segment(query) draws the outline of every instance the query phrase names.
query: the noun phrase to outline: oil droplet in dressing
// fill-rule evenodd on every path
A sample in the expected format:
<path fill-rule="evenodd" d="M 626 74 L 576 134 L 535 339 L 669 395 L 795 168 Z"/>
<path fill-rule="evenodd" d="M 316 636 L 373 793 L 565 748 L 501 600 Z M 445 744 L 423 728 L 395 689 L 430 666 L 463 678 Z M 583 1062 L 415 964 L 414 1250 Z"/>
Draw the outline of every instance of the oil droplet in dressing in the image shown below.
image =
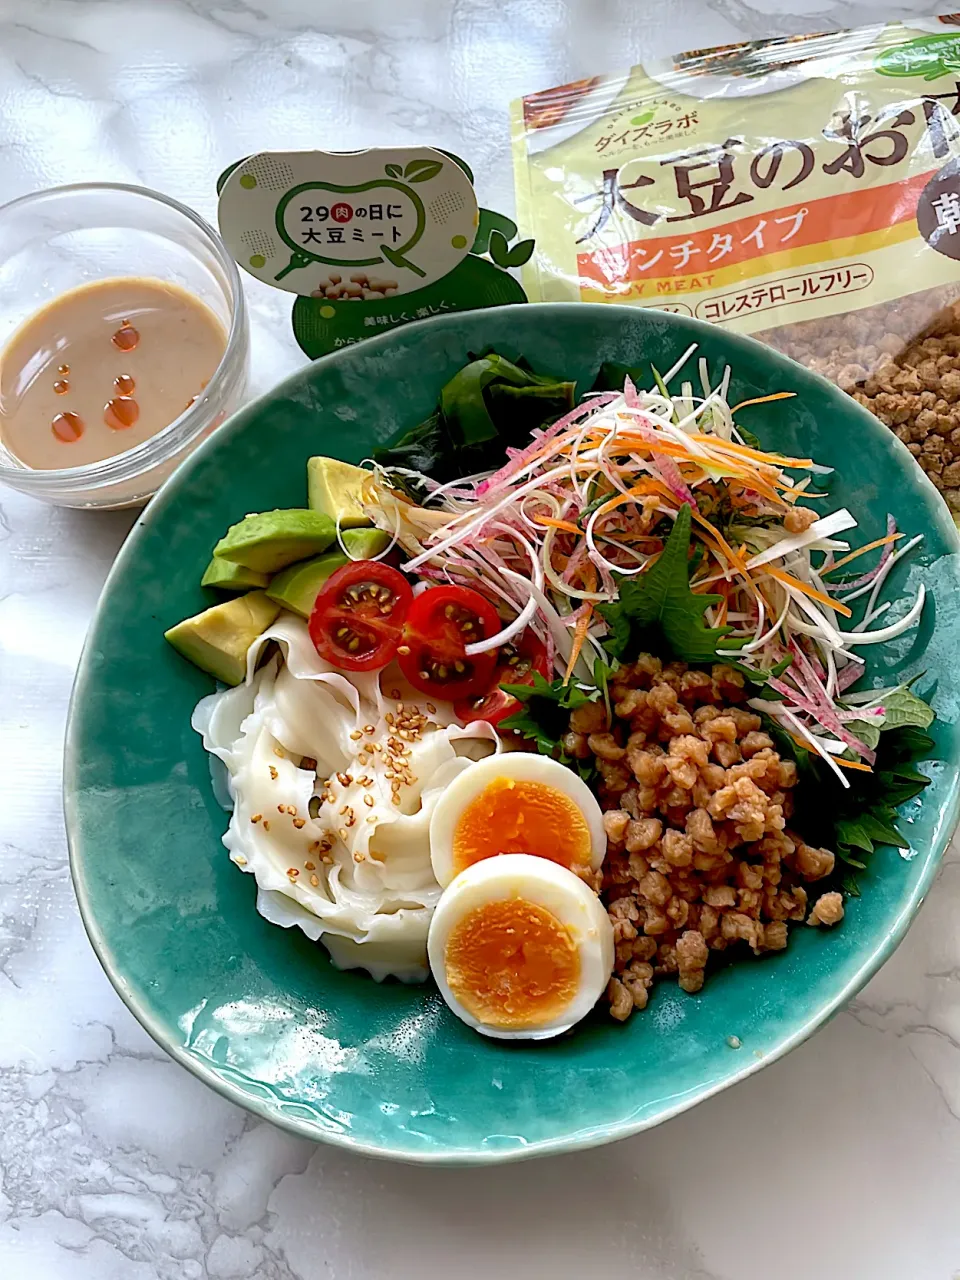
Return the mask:
<path fill-rule="evenodd" d="M 114 430 L 122 430 L 133 426 L 139 418 L 139 406 L 135 400 L 128 396 L 119 396 L 111 399 L 104 407 L 104 420 L 107 426 Z"/>
<path fill-rule="evenodd" d="M 140 338 L 139 331 L 127 320 L 123 320 L 120 327 L 113 335 L 111 341 L 117 349 L 124 351 L 132 351 L 138 346 Z"/>
<path fill-rule="evenodd" d="M 80 439 L 84 432 L 84 424 L 79 415 L 70 411 L 55 415 L 51 422 L 51 429 L 54 435 L 60 440 L 67 443 L 71 443 Z"/>
<path fill-rule="evenodd" d="M 67 364 L 62 364 L 58 366 L 58 374 L 65 376 L 70 373 L 70 366 Z"/>
<path fill-rule="evenodd" d="M 65 379 L 56 379 L 53 384 L 53 389 L 56 395 L 65 395 L 69 390 L 69 382 Z"/>
<path fill-rule="evenodd" d="M 115 379 L 113 385 L 118 395 L 123 396 L 128 396 L 132 395 L 135 389 L 135 380 L 129 374 L 120 374 Z"/>

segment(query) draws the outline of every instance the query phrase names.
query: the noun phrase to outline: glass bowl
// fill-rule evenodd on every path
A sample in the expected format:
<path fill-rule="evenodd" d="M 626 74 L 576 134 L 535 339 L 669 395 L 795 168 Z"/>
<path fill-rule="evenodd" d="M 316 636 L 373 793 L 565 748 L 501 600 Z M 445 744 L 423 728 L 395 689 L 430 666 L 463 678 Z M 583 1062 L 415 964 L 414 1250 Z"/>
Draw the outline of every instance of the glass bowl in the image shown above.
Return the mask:
<path fill-rule="evenodd" d="M 248 345 L 247 316 L 238 268 L 216 232 L 190 208 L 158 192 L 124 184 L 100 183 L 68 185 L 28 195 L 0 207 L 0 351 L 23 322 L 65 291 L 99 279 L 122 276 L 151 277 L 174 283 L 201 299 L 220 320 L 228 336 L 224 355 L 207 385 L 195 402 L 164 429 L 135 447 L 97 463 L 42 471 L 26 466 L 0 442 L 0 482 L 40 500 L 62 506 L 105 509 L 139 505 L 148 500 L 178 464 L 238 406 L 245 388 Z"/>

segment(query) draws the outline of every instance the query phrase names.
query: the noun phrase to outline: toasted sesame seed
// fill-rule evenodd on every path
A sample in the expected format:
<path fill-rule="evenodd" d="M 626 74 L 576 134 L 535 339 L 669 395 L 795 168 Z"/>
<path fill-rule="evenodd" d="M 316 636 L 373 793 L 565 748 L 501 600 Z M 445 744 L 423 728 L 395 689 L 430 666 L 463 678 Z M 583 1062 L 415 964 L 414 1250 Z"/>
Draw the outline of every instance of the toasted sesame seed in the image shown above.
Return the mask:
<path fill-rule="evenodd" d="M 364 861 L 364 854 L 358 851 L 353 854 L 354 861 L 357 863 L 360 863 Z"/>
<path fill-rule="evenodd" d="M 399 806 L 401 802 L 399 794 L 396 790 L 392 796 L 392 804 Z"/>
<path fill-rule="evenodd" d="M 369 815 L 366 819 L 366 823 L 376 823 L 378 820 L 375 815 Z"/>
<path fill-rule="evenodd" d="M 278 757 L 282 759 L 286 758 L 286 755 L 283 749 L 279 747 L 274 747 L 274 754 Z"/>
<path fill-rule="evenodd" d="M 374 807 L 375 801 L 373 795 L 368 794 L 364 796 L 364 803 L 369 807 Z"/>
<path fill-rule="evenodd" d="M 315 887 L 319 886 L 319 878 L 315 874 L 311 874 L 310 878 L 310 882 L 311 886 Z"/>
<path fill-rule="evenodd" d="M 287 808 L 285 804 L 277 804 L 277 811 L 282 814 L 286 813 Z"/>
<path fill-rule="evenodd" d="M 299 875 L 299 870 L 292 868 L 287 870 L 287 876 L 291 881 L 296 879 Z"/>
<path fill-rule="evenodd" d="M 339 816 L 343 816 L 350 811 L 350 805 L 344 804 L 339 811 Z"/>
<path fill-rule="evenodd" d="M 331 856 L 325 855 L 322 860 L 325 865 L 333 865 L 334 860 Z"/>
<path fill-rule="evenodd" d="M 347 832 L 345 828 L 341 827 L 338 832 L 341 841 L 346 841 L 347 837 Z"/>
<path fill-rule="evenodd" d="M 435 714 L 437 711 L 437 707 L 429 702 L 426 704 L 427 710 L 430 714 Z"/>
<path fill-rule="evenodd" d="M 410 647 L 406 645 L 399 645 L 397 651 L 397 653 L 402 656 L 408 656 L 411 651 Z"/>
<path fill-rule="evenodd" d="M 387 713 L 384 718 L 386 724 L 393 726 L 395 721 L 395 716 L 391 713 Z"/>
<path fill-rule="evenodd" d="M 293 821 L 293 826 L 297 829 L 302 829 L 305 825 L 306 820 L 303 818 L 295 818 Z"/>
<path fill-rule="evenodd" d="M 296 817 L 298 813 L 297 807 L 292 805 L 287 805 L 287 811 L 288 815 L 292 817 Z"/>
<path fill-rule="evenodd" d="M 309 847 L 309 852 L 318 852 L 321 847 L 321 842 L 318 840 L 314 840 Z"/>
<path fill-rule="evenodd" d="M 351 740 L 356 741 L 360 740 L 363 736 L 360 731 L 353 731 L 350 735 Z"/>
<path fill-rule="evenodd" d="M 259 823 L 262 819 L 262 814 L 258 812 L 257 814 L 251 815 L 250 821 L 253 823 Z"/>
<path fill-rule="evenodd" d="M 366 724 L 363 731 L 366 735 L 371 735 L 375 733 L 375 725 Z"/>
<path fill-rule="evenodd" d="M 276 780 L 278 777 L 278 771 L 272 764 L 269 768 L 269 773 L 272 780 Z"/>
<path fill-rule="evenodd" d="M 270 831 L 270 821 L 265 819 L 263 822 L 263 827 L 265 831 Z"/>
<path fill-rule="evenodd" d="M 366 766 L 369 762 L 369 755 L 365 752 L 360 752 L 358 756 L 358 761 L 361 766 Z"/>
<path fill-rule="evenodd" d="M 356 822 L 356 816 L 352 811 L 346 820 L 346 825 L 349 829 L 354 826 Z"/>
<path fill-rule="evenodd" d="M 315 870 L 315 864 L 311 861 L 305 861 L 305 869 L 310 871 Z"/>
<path fill-rule="evenodd" d="M 247 865 L 247 859 L 241 855 L 237 854 L 234 858 L 235 863 L 239 866 L 243 867 Z"/>

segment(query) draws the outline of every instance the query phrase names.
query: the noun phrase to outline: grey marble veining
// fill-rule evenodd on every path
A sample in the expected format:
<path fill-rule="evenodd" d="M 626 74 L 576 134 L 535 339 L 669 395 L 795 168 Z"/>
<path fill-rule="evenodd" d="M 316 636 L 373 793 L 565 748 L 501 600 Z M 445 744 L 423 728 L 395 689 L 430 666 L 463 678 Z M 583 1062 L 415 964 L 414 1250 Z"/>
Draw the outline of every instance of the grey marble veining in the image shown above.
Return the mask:
<path fill-rule="evenodd" d="M 67 872 L 59 793 L 61 740 L 73 671 L 100 586 L 132 517 L 55 511 L 5 491 L 0 494 L 0 1276 L 5 1280 L 369 1280 L 521 1273 L 532 1278 L 630 1274 L 644 1280 L 954 1280 L 960 1270 L 960 860 L 954 851 L 906 943 L 858 999 L 807 1045 L 748 1082 L 651 1133 L 600 1151 L 546 1162 L 456 1173 L 380 1165 L 307 1143 L 247 1118 L 169 1061 L 129 1016 L 101 973 L 80 925 Z M 260 147 L 333 147 L 424 141 L 455 149 L 474 165 L 483 204 L 512 207 L 506 107 L 516 95 L 678 48 L 849 25 L 945 7 L 929 3 L 824 5 L 823 0 L 524 0 L 368 0 L 348 6 L 324 0 L 276 0 L 257 6 L 232 0 L 0 0 L 0 198 L 43 186 L 94 178 L 157 186 L 212 216 L 215 176 L 227 162 Z M 246 279 L 254 326 L 254 391 L 264 389 L 302 362 L 288 332 L 287 299 Z"/>

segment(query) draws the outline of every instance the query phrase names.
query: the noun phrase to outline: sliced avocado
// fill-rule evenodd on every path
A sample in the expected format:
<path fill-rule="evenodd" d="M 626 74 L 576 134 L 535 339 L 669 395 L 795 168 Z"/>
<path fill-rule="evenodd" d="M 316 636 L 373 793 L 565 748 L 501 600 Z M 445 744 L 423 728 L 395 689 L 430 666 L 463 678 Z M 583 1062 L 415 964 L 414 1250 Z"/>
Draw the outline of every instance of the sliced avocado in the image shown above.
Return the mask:
<path fill-rule="evenodd" d="M 267 574 L 259 573 L 215 556 L 210 562 L 201 580 L 201 585 L 215 588 L 226 591 L 248 591 L 255 588 L 265 588 L 270 580 Z"/>
<path fill-rule="evenodd" d="M 341 529 L 369 526 L 371 522 L 364 514 L 360 497 L 362 483 L 369 473 L 361 468 L 337 459 L 317 455 L 308 460 L 308 504 L 311 509 L 325 513 L 335 522 L 339 519 Z"/>
<path fill-rule="evenodd" d="M 335 539 L 336 531 L 334 521 L 320 511 L 301 509 L 283 509 L 249 515 L 231 527 L 214 548 L 214 556 L 263 574 L 272 574 L 288 565 L 325 551 Z"/>
<path fill-rule="evenodd" d="M 201 669 L 230 685 L 239 685 L 245 679 L 247 650 L 254 640 L 270 626 L 280 612 L 280 606 L 261 591 L 256 591 L 215 606 L 183 621 L 165 632 L 165 638 L 185 657 Z"/>
<path fill-rule="evenodd" d="M 390 541 L 390 535 L 384 531 L 376 528 L 356 528 L 341 531 L 341 536 L 343 543 L 351 559 L 368 559 L 378 555 L 385 550 Z"/>
<path fill-rule="evenodd" d="M 289 566 L 271 579 L 267 595 L 281 606 L 294 612 L 305 618 L 309 618 L 318 594 L 332 573 L 347 562 L 347 558 L 340 550 L 328 552 L 318 557 Z"/>
<path fill-rule="evenodd" d="M 288 567 L 273 577 L 267 590 L 268 596 L 286 608 L 307 619 L 311 614 L 317 595 L 333 572 L 351 559 L 366 559 L 383 551 L 389 543 L 389 535 L 378 529 L 342 530 L 342 542 L 349 552 L 349 557 L 337 548 L 317 557 Z"/>

